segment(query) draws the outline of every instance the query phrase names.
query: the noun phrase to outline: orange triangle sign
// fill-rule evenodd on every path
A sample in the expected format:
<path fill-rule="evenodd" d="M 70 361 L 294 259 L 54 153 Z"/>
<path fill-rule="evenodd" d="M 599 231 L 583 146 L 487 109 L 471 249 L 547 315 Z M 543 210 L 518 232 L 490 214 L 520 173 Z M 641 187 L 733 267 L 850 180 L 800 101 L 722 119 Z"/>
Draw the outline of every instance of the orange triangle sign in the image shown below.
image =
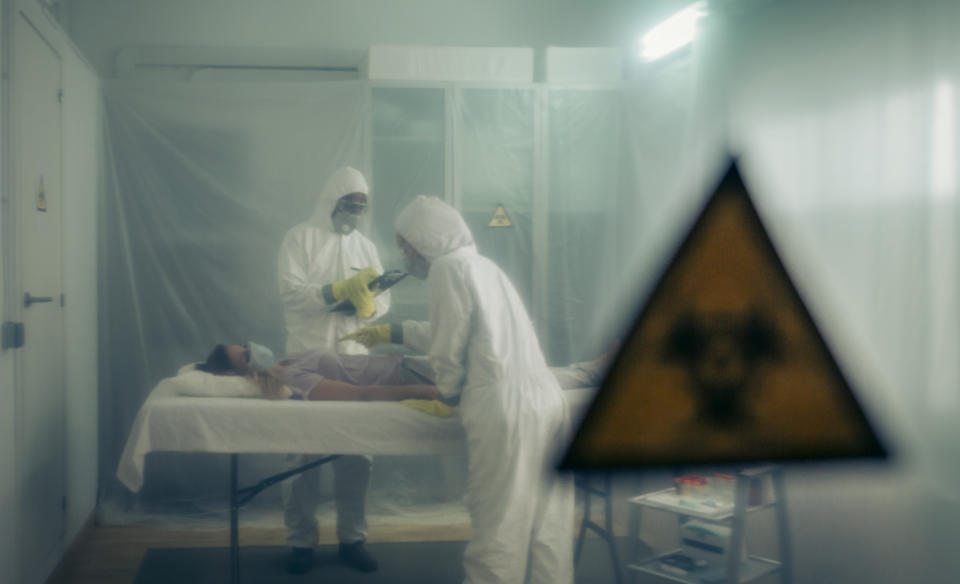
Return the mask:
<path fill-rule="evenodd" d="M 643 306 L 583 420 L 560 466 L 565 469 L 603 469 L 855 457 L 885 457 L 886 453 L 781 262 L 734 163 L 719 184 Z"/>

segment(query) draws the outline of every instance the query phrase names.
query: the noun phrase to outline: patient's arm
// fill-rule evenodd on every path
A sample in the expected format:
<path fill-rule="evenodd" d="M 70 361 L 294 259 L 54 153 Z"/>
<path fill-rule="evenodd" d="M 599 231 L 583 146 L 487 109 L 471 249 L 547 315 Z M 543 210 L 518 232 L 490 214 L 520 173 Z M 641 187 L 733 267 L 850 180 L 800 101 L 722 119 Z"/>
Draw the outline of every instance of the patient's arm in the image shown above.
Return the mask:
<path fill-rule="evenodd" d="M 435 386 L 431 385 L 357 385 L 328 379 L 324 379 L 317 383 L 309 392 L 308 399 L 318 401 L 326 400 L 335 401 L 397 401 L 409 399 L 418 399 L 431 400 L 439 398 L 439 394 Z"/>

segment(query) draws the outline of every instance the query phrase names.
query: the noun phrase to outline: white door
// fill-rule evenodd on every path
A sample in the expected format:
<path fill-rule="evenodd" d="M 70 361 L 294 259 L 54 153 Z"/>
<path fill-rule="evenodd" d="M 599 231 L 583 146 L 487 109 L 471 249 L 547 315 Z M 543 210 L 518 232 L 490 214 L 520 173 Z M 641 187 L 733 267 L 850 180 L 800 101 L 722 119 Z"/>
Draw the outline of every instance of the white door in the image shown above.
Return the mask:
<path fill-rule="evenodd" d="M 20 497 L 19 541 L 23 581 L 30 581 L 32 574 L 45 573 L 59 556 L 65 528 L 65 468 L 65 412 L 62 284 L 61 107 L 61 61 L 58 55 L 22 13 L 14 21 L 11 82 L 13 111 L 15 182 L 19 214 L 17 251 L 22 295 L 22 318 L 25 328 L 25 345 L 19 349 L 16 364 L 18 405 L 17 452 L 17 473 Z"/>

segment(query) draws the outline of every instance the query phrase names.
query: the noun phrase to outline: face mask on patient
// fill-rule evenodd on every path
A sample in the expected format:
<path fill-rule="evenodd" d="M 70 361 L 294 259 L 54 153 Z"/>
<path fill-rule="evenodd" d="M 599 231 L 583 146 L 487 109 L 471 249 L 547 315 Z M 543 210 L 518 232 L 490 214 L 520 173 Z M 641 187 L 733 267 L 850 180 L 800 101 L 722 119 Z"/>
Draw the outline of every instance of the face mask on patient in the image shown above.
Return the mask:
<path fill-rule="evenodd" d="M 248 343 L 249 355 L 248 367 L 253 370 L 271 369 L 275 362 L 275 358 L 274 354 L 269 348 L 251 341 Z"/>

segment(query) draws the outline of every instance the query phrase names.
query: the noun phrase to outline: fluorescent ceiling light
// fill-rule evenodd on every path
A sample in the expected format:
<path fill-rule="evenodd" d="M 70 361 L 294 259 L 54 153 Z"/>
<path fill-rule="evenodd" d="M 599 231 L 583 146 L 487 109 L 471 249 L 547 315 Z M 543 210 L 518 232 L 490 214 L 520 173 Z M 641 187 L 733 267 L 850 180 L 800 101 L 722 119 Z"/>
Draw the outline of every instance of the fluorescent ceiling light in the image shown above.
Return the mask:
<path fill-rule="evenodd" d="M 647 61 L 652 61 L 662 57 L 692 42 L 696 35 L 697 29 L 697 21 L 706 14 L 705 3 L 701 1 L 693 4 L 673 15 L 656 26 L 644 35 L 641 40 L 640 56 Z"/>

